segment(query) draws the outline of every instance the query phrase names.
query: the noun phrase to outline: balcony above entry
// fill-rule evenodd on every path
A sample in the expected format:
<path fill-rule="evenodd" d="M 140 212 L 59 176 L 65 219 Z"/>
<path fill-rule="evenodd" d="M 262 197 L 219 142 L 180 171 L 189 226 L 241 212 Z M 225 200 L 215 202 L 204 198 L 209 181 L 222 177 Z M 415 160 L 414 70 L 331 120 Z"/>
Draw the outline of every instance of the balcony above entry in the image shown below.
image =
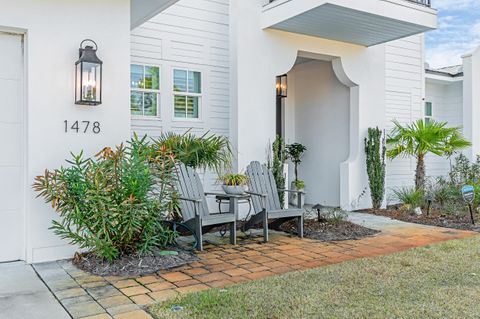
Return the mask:
<path fill-rule="evenodd" d="M 263 7 L 262 18 L 262 27 L 317 37 L 365 46 L 372 46 L 435 29 L 437 25 L 437 10 L 430 8 L 430 0 L 364 0 L 360 1 L 342 0 L 273 0 Z"/>

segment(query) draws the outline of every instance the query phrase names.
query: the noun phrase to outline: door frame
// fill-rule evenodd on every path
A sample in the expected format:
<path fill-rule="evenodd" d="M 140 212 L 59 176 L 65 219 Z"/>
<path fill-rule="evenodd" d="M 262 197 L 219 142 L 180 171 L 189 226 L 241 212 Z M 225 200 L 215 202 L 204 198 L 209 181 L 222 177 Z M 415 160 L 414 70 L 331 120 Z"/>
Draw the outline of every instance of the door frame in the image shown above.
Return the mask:
<path fill-rule="evenodd" d="M 22 168 L 21 187 L 22 191 L 21 198 L 21 221 L 23 225 L 21 225 L 22 233 L 19 237 L 22 241 L 20 255 L 20 260 L 26 261 L 27 259 L 28 234 L 27 229 L 28 222 L 27 209 L 28 202 L 27 199 L 27 185 L 29 185 L 28 178 L 28 104 L 28 61 L 28 33 L 26 29 L 18 28 L 14 27 L 0 26 L 0 33 L 13 35 L 21 37 L 22 55 L 22 97 L 20 106 L 22 110 L 21 118 L 22 120 L 21 138 L 22 142 L 22 152 L 21 156 L 22 160 Z"/>

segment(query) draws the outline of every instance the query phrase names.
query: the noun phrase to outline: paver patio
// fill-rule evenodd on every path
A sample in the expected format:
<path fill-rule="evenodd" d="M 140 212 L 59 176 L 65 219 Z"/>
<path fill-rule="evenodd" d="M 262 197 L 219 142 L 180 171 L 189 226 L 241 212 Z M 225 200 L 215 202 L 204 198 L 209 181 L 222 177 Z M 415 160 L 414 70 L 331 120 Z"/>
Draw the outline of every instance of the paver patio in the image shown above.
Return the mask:
<path fill-rule="evenodd" d="M 238 246 L 206 244 L 204 252 L 198 253 L 199 261 L 168 271 L 135 278 L 119 277 L 103 277 L 93 276 L 79 270 L 68 261 L 40 264 L 33 266 L 68 312 L 75 318 L 151 318 L 143 308 L 153 303 L 175 297 L 178 293 L 187 293 L 212 288 L 223 288 L 237 283 L 295 271 L 300 271 L 359 258 L 377 256 L 406 250 L 415 247 L 424 246 L 443 241 L 474 236 L 479 233 L 405 223 L 370 215 L 352 213 L 348 217 L 353 221 L 371 228 L 382 230 L 378 235 L 360 240 L 354 240 L 330 243 L 287 236 L 281 233 L 272 233 L 270 243 L 261 243 L 262 237 L 243 238 Z"/>

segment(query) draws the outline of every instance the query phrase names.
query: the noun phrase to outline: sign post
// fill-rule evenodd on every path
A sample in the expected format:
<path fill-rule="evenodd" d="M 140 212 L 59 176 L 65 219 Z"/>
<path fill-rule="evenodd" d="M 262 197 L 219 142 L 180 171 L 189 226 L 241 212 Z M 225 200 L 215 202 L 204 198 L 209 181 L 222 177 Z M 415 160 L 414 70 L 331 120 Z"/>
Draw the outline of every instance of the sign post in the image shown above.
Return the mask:
<path fill-rule="evenodd" d="M 475 197 L 475 191 L 473 186 L 469 185 L 466 185 L 462 187 L 462 195 L 464 200 L 468 205 L 470 213 L 471 221 L 474 226 L 475 224 L 475 223 L 473 211 L 473 207 L 472 207 Z"/>

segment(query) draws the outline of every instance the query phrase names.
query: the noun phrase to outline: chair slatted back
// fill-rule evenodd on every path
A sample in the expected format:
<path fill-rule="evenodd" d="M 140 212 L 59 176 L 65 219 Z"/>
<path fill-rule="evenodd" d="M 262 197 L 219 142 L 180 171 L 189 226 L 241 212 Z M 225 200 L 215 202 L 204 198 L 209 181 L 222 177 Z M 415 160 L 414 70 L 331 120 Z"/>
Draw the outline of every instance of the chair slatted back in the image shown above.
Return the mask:
<path fill-rule="evenodd" d="M 201 199 L 202 201 L 199 206 L 199 212 L 198 212 L 200 216 L 205 216 L 209 214 L 208 206 L 206 200 L 205 193 L 200 179 L 198 175 L 194 169 L 183 164 L 177 164 L 176 167 L 177 176 L 176 185 L 176 190 L 179 194 L 179 196 L 187 198 L 196 199 Z M 180 200 L 180 206 L 182 213 L 183 221 L 187 221 L 195 217 L 195 212 L 194 203 L 189 201 Z"/>
<path fill-rule="evenodd" d="M 276 183 L 272 172 L 264 165 L 262 165 L 258 162 L 254 161 L 247 167 L 246 174 L 248 177 L 248 186 L 250 191 L 257 193 L 263 194 L 267 194 L 266 203 L 266 207 L 267 211 L 277 210 L 281 209 Z M 256 196 L 252 196 L 252 200 L 255 212 L 258 213 L 263 210 L 263 206 L 261 197 Z"/>

